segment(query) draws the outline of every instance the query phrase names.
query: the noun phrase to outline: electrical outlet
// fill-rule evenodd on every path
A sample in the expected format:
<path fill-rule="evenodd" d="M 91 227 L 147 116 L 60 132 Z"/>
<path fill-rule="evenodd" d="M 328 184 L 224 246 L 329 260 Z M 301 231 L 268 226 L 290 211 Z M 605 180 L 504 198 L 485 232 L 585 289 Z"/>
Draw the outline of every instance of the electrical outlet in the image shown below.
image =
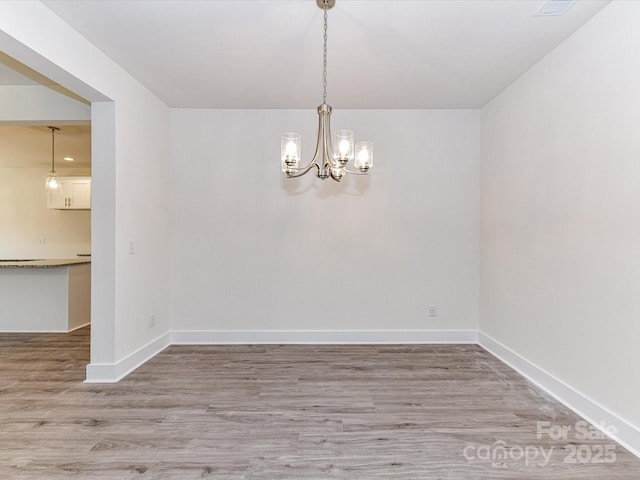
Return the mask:
<path fill-rule="evenodd" d="M 46 239 L 47 238 L 43 237 L 39 239 L 39 244 L 43 245 L 46 244 Z"/>
<path fill-rule="evenodd" d="M 155 314 L 150 314 L 149 317 L 149 328 L 151 328 L 155 327 Z"/>
<path fill-rule="evenodd" d="M 435 305 L 429 305 L 428 308 L 428 316 L 432 318 L 438 317 L 437 316 L 437 306 Z"/>
<path fill-rule="evenodd" d="M 135 254 L 135 240 L 129 240 L 128 243 L 128 254 Z"/>

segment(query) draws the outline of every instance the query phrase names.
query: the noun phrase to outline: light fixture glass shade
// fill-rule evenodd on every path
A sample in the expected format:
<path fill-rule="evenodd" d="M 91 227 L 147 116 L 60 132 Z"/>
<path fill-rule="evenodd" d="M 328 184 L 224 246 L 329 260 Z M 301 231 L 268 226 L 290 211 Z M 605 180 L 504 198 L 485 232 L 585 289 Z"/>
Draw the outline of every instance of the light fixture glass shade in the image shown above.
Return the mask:
<path fill-rule="evenodd" d="M 331 167 L 331 173 L 333 178 L 337 180 L 339 180 L 343 177 L 345 173 L 344 168 L 338 167 Z"/>
<path fill-rule="evenodd" d="M 366 173 L 371 167 L 373 163 L 373 146 L 372 142 L 367 141 L 357 142 L 356 149 L 355 164 L 356 168 L 362 173 Z"/>
<path fill-rule="evenodd" d="M 351 160 L 354 158 L 354 133 L 350 130 L 338 130 L 334 132 L 333 144 L 334 160 L 338 166 L 343 167 Z"/>
<path fill-rule="evenodd" d="M 62 191 L 61 184 L 57 178 L 57 174 L 53 171 L 51 171 L 48 177 L 45 182 L 45 187 L 47 192 L 56 193 L 61 193 Z"/>
<path fill-rule="evenodd" d="M 282 134 L 281 139 L 281 149 L 282 171 L 288 174 L 293 173 L 298 168 L 298 164 L 301 156 L 301 138 L 300 134 L 293 132 L 287 132 Z"/>

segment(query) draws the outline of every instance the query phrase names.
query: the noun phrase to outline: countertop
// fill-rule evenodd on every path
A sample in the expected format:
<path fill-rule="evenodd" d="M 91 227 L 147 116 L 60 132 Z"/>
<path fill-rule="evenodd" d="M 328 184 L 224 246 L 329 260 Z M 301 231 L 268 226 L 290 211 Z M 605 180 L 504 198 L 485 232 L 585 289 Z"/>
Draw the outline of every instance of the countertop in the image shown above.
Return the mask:
<path fill-rule="evenodd" d="M 83 258 L 81 259 L 50 259 L 28 260 L 4 260 L 0 259 L 0 268 L 49 268 L 62 267 L 80 264 L 86 264 L 91 263 L 91 258 Z"/>

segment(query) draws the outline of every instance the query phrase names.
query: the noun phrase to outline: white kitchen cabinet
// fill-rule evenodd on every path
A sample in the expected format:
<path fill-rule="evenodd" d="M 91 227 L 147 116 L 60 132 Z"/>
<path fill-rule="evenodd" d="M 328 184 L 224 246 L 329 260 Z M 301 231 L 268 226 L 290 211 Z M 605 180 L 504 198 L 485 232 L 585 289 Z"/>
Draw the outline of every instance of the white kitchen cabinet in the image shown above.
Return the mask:
<path fill-rule="evenodd" d="M 73 210 L 91 209 L 91 177 L 58 177 L 61 187 L 62 193 L 48 193 L 47 202 L 47 209 Z"/>

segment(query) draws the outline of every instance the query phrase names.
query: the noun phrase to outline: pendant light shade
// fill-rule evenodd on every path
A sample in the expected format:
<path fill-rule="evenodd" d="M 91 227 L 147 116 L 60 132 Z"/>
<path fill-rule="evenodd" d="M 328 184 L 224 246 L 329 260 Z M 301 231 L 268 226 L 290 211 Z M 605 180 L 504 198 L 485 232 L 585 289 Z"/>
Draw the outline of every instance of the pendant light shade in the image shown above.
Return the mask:
<path fill-rule="evenodd" d="M 46 178 L 45 187 L 47 192 L 54 193 L 62 193 L 61 185 L 57 177 L 55 170 L 55 132 L 59 130 L 59 128 L 50 126 L 48 127 L 51 131 L 52 151 L 51 161 L 52 163 L 51 170 L 47 179 Z"/>

